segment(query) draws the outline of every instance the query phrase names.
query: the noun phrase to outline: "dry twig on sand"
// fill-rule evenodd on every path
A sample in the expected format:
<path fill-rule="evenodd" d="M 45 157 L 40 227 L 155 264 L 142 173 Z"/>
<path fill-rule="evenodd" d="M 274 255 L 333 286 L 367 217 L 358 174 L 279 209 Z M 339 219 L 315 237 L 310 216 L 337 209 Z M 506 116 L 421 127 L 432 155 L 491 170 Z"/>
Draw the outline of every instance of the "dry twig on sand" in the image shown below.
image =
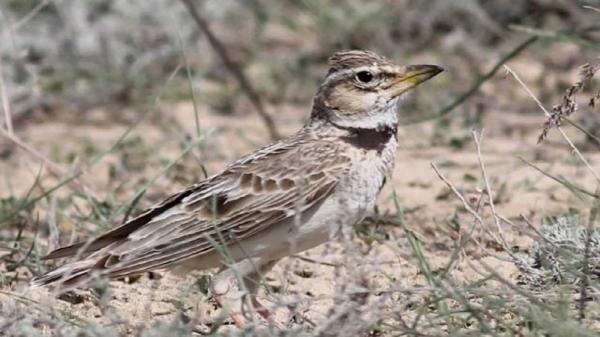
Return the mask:
<path fill-rule="evenodd" d="M 206 35 L 209 43 L 221 59 L 226 67 L 234 76 L 238 82 L 241 88 L 249 99 L 263 121 L 269 133 L 271 139 L 275 140 L 280 138 L 280 135 L 271 116 L 267 112 L 261 99 L 257 92 L 251 84 L 242 70 L 231 58 L 225 47 L 212 31 L 208 23 L 199 13 L 193 1 L 189 0 L 182 0 L 182 1 L 188 10 L 201 31 Z"/>
<path fill-rule="evenodd" d="M 487 227 L 483 218 L 478 212 L 472 208 L 470 204 L 459 190 L 450 182 L 448 178 L 443 175 L 435 163 L 431 163 L 430 165 L 439 178 L 443 181 L 446 185 L 461 202 L 465 210 L 472 215 L 474 219 L 487 233 L 493 240 L 497 242 L 510 254 L 511 253 L 505 240 L 503 236 L 498 236 L 491 232 L 488 227 Z M 499 260 L 511 262 L 512 260 L 504 258 L 498 255 L 493 253 L 477 240 L 473 240 L 479 247 L 489 255 L 494 257 Z"/>

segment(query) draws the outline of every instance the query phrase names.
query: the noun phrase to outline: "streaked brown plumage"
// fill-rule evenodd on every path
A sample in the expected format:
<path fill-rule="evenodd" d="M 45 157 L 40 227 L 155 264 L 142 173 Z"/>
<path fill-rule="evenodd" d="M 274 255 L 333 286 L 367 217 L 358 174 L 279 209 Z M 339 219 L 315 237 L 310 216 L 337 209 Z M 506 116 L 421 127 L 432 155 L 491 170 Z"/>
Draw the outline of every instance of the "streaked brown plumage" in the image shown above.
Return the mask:
<path fill-rule="evenodd" d="M 245 287 L 252 294 L 256 293 L 258 276 L 267 271 L 279 258 L 311 248 L 328 240 L 339 232 L 341 226 L 351 225 L 363 219 L 373 206 L 386 175 L 392 167 L 396 149 L 397 101 L 402 93 L 439 73 L 441 68 L 434 66 L 401 67 L 372 52 L 364 51 L 337 52 L 330 60 L 330 70 L 315 97 L 311 118 L 299 132 L 283 140 L 265 147 L 235 161 L 221 172 L 165 200 L 124 224 L 92 240 L 57 249 L 45 258 L 75 257 L 75 261 L 32 280 L 33 287 L 57 282 L 66 288 L 83 284 L 94 274 L 117 278 L 157 269 L 173 268 L 185 270 L 221 267 L 222 271 L 215 277 L 213 291 L 217 296 L 226 293 L 231 272 L 225 268 L 234 265 L 246 279 Z"/>

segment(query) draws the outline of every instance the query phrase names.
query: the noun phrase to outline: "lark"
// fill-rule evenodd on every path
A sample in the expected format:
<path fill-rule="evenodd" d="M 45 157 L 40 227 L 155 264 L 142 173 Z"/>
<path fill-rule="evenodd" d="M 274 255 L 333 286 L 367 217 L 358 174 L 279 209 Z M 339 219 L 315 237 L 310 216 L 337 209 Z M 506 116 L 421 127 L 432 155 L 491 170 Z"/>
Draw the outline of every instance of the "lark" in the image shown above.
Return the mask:
<path fill-rule="evenodd" d="M 356 225 L 374 208 L 377 197 L 393 166 L 397 147 L 398 103 L 404 93 L 441 72 L 443 68 L 433 65 L 400 66 L 370 51 L 353 50 L 336 52 L 330 59 L 330 68 L 315 96 L 309 120 L 297 133 L 240 158 L 229 165 L 222 171 L 170 197 L 123 224 L 95 238 L 51 251 L 44 259 L 72 257 L 73 261 L 32 280 L 32 286 L 43 286 L 55 283 L 64 289 L 83 285 L 93 277 L 121 278 L 153 270 L 170 269 L 181 272 L 219 268 L 211 283 L 212 296 L 223 306 L 226 296 L 236 279 L 240 279 L 240 289 L 247 291 L 259 314 L 268 317 L 269 313 L 255 298 L 262 277 L 282 258 L 310 249 L 335 238 L 343 227 Z M 244 318 L 239 315 L 232 315 L 234 322 L 241 326 Z"/>

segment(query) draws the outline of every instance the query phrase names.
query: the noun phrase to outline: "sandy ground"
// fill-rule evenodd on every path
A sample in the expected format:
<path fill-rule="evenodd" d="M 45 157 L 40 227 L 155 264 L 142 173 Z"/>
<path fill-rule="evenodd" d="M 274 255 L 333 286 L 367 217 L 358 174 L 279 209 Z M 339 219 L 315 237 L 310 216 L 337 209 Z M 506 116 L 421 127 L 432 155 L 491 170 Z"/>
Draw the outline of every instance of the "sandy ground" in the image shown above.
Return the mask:
<path fill-rule="evenodd" d="M 393 176 L 379 198 L 379 215 L 396 214 L 393 199 L 394 189 L 405 212 L 407 226 L 423 240 L 428 257 L 433 266 L 442 266 L 448 261 L 455 238 L 471 224 L 472 218 L 430 167 L 432 162 L 467 197 L 477 199 L 482 195 L 483 187 L 477 154 L 468 129 L 454 126 L 444 130 L 442 145 L 432 145 L 432 134 L 441 127 L 429 122 L 400 128 L 400 147 Z M 534 144 L 544 118 L 542 113 L 522 113 L 490 110 L 484 116 L 483 157 L 496 199 L 498 213 L 519 223 L 522 215 L 538 226 L 543 216 L 562 213 L 570 207 L 580 207 L 580 202 L 566 189 L 525 164 L 519 157 L 529 160 L 557 175 L 563 175 L 591 188 L 593 179 L 588 170 L 578 162 L 554 130 L 546 144 Z M 50 310 L 66 310 L 79 317 L 107 324 L 126 316 L 131 326 L 146 325 L 155 320 L 171 319 L 182 311 L 210 323 L 220 312 L 200 290 L 200 275 L 183 279 L 164 272 L 158 280 L 145 276 L 131 284 L 119 281 L 111 282 L 108 301 L 102 301 L 88 291 L 81 291 L 82 301 L 76 304 L 54 298 L 49 290 L 28 290 L 29 270 L 21 270 L 14 281 L 3 284 L 3 290 L 49 304 Z M 288 324 L 291 313 L 284 305 L 313 322 L 326 319 L 340 280 L 348 271 L 328 264 L 346 264 L 344 245 L 335 242 L 304 252 L 302 256 L 325 264 L 290 258 L 280 262 L 265 279 L 272 293 L 263 292 L 261 296 L 267 305 L 277 306 L 276 321 Z M 176 158 L 180 151 L 177 146 L 177 127 L 191 135 L 195 133 L 193 107 L 188 103 L 161 106 L 131 134 L 130 138 L 140 137 L 146 146 L 156 152 L 162 161 L 141 162 L 140 170 L 119 180 L 132 180 L 114 192 L 117 185 L 110 175 L 111 166 L 118 165 L 124 158 L 111 154 L 94 166 L 81 180 L 101 198 L 110 197 L 123 202 L 133 194 L 131 187 L 141 178 L 154 176 L 167 160 Z M 107 114 L 97 110 L 82 117 L 54 117 L 32 122 L 16 130 L 24 140 L 42 153 L 57 160 L 69 152 L 83 153 L 90 143 L 101 149 L 108 148 L 127 127 L 126 123 L 116 125 L 107 120 Z M 378 229 L 387 234 L 387 238 L 371 243 L 358 239 L 354 241 L 361 255 L 352 269 L 367 274 L 373 288 L 413 289 L 427 285 L 410 253 L 404 231 L 396 225 L 385 225 Z M 267 142 L 266 133 L 252 113 L 232 117 L 212 115 L 200 107 L 201 130 L 212 130 L 208 138 L 195 153 L 211 173 L 217 171 L 229 161 Z M 9 181 L 1 183 L 0 196 L 23 195 L 33 182 L 39 167 L 35 160 L 20 150 L 14 150 L 7 160 L 0 161 L 0 170 Z M 195 160 L 185 160 L 182 177 L 167 175 L 156 180 L 140 205 L 147 206 L 160 197 L 180 189 L 188 182 L 203 176 Z M 466 251 L 468 261 L 483 260 L 508 279 L 514 279 L 518 273 L 514 265 L 493 258 L 473 244 L 469 244 Z M 299 106 L 280 107 L 284 112 L 275 116 L 283 134 L 289 134 L 300 127 L 308 112 Z M 62 233 L 60 243 L 68 242 L 71 229 L 79 226 L 75 210 L 65 209 L 66 216 L 57 224 Z M 463 260 L 452 272 L 457 280 L 472 280 L 480 275 Z M 504 227 L 509 244 L 525 249 L 531 240 L 509 227 Z M 475 236 L 490 250 L 497 252 L 501 250 L 480 228 Z M 55 248 L 58 242 L 44 233 L 37 244 L 45 249 Z M 584 152 L 593 167 L 600 168 L 600 152 Z M 464 141 L 462 148 L 449 146 L 447 140 L 453 137 Z M 48 219 L 48 202 L 38 208 L 41 219 Z M 454 215 L 462 227 L 454 233 L 449 223 Z M 44 174 L 41 185 L 51 187 L 56 180 Z M 134 111 L 115 111 L 115 113 L 136 116 Z M 568 128 L 577 143 L 582 138 Z M 0 294 L 1 302 L 14 300 Z M 410 295 L 398 300 L 410 303 Z M 174 132 L 164 125 L 177 125 Z M 0 143 L 2 148 L 11 147 L 6 143 Z M 76 204 L 85 205 L 80 199 Z"/>

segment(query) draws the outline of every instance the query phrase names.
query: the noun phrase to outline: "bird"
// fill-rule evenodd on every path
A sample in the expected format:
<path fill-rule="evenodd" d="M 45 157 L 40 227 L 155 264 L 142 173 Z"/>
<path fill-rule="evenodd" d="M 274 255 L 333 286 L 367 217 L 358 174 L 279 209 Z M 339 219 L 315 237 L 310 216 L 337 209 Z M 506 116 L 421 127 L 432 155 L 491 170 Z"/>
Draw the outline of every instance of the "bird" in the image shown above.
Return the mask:
<path fill-rule="evenodd" d="M 94 238 L 57 249 L 49 253 L 44 259 L 70 258 L 74 260 L 31 280 L 31 287 L 39 287 L 56 284 L 63 290 L 81 286 L 94 277 L 122 278 L 150 271 L 168 269 L 180 274 L 196 270 L 218 269 L 211 281 L 210 292 L 220 305 L 225 307 L 230 289 L 235 283 L 249 295 L 257 313 L 266 318 L 271 314 L 256 298 L 261 279 L 280 259 L 312 248 L 339 237 L 341 230 L 359 223 L 374 209 L 377 197 L 393 168 L 398 142 L 398 103 L 406 92 L 442 72 L 444 68 L 434 65 L 400 65 L 369 50 L 345 50 L 334 53 L 329 60 L 329 69 L 314 97 L 310 116 L 300 131 L 239 158 L 219 172 L 169 197 L 121 225 Z M 236 325 L 244 326 L 244 317 L 234 312 L 231 317 Z"/>

